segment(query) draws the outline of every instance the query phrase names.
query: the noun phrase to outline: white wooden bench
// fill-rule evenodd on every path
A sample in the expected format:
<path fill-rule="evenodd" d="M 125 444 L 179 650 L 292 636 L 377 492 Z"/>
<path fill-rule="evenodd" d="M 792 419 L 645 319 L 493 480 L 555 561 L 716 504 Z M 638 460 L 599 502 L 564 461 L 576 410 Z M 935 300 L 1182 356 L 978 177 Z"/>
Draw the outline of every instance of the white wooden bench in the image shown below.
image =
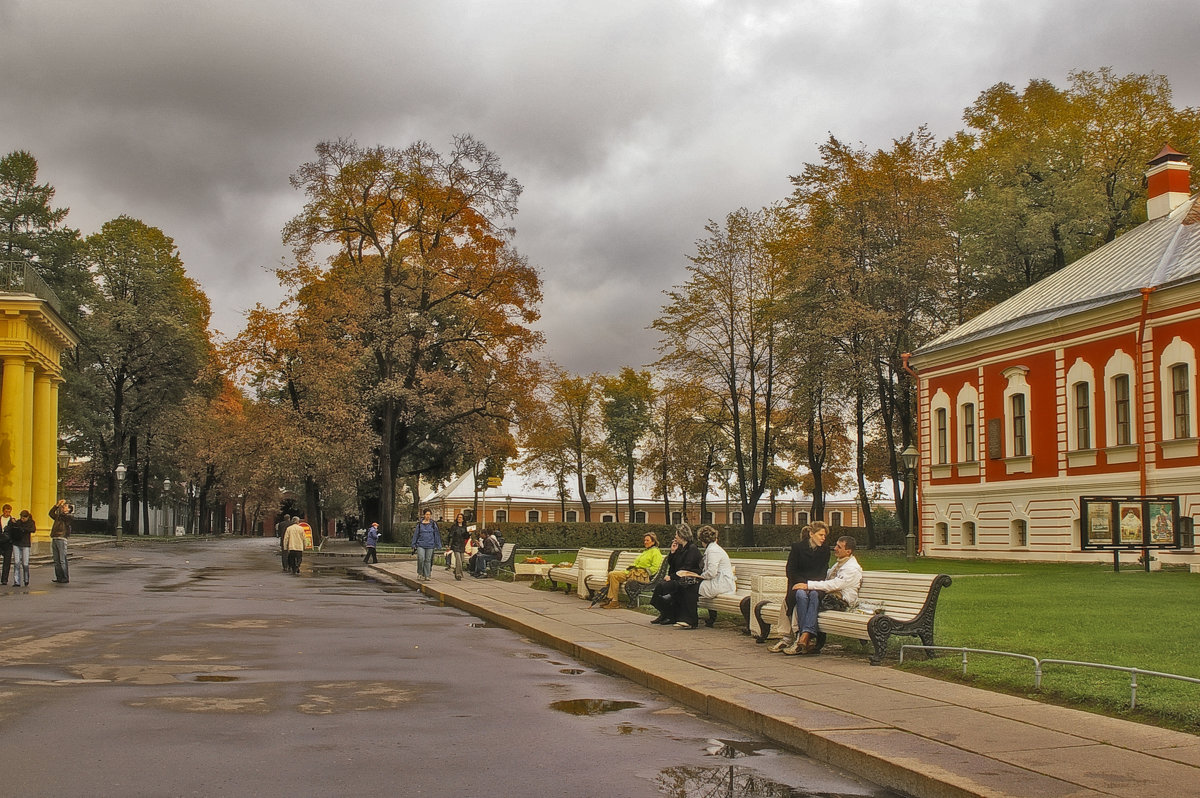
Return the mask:
<path fill-rule="evenodd" d="M 708 616 L 705 621 L 706 626 L 711 628 L 715 622 L 718 612 L 723 612 L 742 615 L 744 624 L 742 634 L 750 634 L 751 602 L 751 586 L 755 576 L 786 576 L 786 561 L 774 559 L 731 559 L 737 586 L 735 592 L 722 594 L 708 598 L 700 597 L 697 608 L 708 610 Z"/>
<path fill-rule="evenodd" d="M 559 566 L 550 569 L 547 576 L 553 588 L 564 587 L 564 593 L 569 593 L 573 587 L 582 596 L 590 596 L 586 583 L 581 583 L 581 579 L 587 576 L 602 573 L 606 575 L 618 554 L 618 550 L 584 547 L 577 552 L 574 562 L 568 567 Z"/>
<path fill-rule="evenodd" d="M 941 589 L 950 585 L 952 580 L 948 575 L 866 570 L 859 591 L 858 607 L 843 611 L 821 611 L 818 615 L 819 628 L 818 645 L 823 647 L 827 633 L 872 643 L 874 650 L 870 658 L 871 665 L 878 665 L 884 656 L 889 638 L 895 635 L 919 637 L 925 646 L 934 646 L 934 618 L 937 602 Z M 778 616 L 781 598 L 759 602 L 753 610 L 762 632 L 757 641 L 764 642 L 769 634 L 771 625 Z"/>
<path fill-rule="evenodd" d="M 628 569 L 642 552 L 620 551 L 612 562 L 609 571 L 623 571 Z M 584 584 L 588 593 L 593 595 L 599 590 L 607 586 L 607 571 L 603 574 L 589 573 L 584 575 Z"/>

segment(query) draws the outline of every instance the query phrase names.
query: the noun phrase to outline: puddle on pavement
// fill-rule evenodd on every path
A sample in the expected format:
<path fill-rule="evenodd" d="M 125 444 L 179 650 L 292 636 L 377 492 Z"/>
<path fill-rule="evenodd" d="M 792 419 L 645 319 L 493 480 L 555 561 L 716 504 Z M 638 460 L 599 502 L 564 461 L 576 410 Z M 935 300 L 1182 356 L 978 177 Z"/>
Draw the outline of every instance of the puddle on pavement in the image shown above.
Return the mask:
<path fill-rule="evenodd" d="M 576 675 L 585 673 L 585 669 L 573 668 L 564 668 L 559 670 L 559 673 L 571 675 Z"/>
<path fill-rule="evenodd" d="M 548 659 L 549 655 L 541 652 L 516 652 L 513 656 L 532 659 Z"/>
<path fill-rule="evenodd" d="M 505 628 L 496 623 L 488 621 L 476 621 L 465 624 L 471 628 Z"/>
<path fill-rule="evenodd" d="M 555 710 L 577 716 L 595 716 L 613 712 L 641 707 L 643 703 L 635 701 L 623 701 L 604 699 L 569 699 L 552 702 L 549 706 Z"/>
<path fill-rule="evenodd" d="M 205 674 L 195 676 L 193 681 L 200 682 L 229 682 L 238 681 L 240 677 Z"/>
<path fill-rule="evenodd" d="M 148 584 L 143 587 L 144 592 L 173 592 L 192 587 L 217 578 L 220 574 L 220 569 L 212 568 L 206 568 L 189 572 L 182 581 L 156 584 Z"/>
<path fill-rule="evenodd" d="M 668 768 L 660 772 L 656 779 L 660 793 L 671 798 L 690 798 L 697 795 L 718 796 L 738 796 L 742 798 L 843 798 L 850 798 L 846 794 L 823 791 L 809 791 L 775 781 L 751 770 L 730 765 L 711 767 L 685 766 Z"/>
<path fill-rule="evenodd" d="M 747 756 L 758 756 L 763 750 L 774 751 L 779 749 L 763 741 L 754 741 L 711 739 L 707 741 L 705 751 L 706 756 L 724 757 L 732 759 Z"/>

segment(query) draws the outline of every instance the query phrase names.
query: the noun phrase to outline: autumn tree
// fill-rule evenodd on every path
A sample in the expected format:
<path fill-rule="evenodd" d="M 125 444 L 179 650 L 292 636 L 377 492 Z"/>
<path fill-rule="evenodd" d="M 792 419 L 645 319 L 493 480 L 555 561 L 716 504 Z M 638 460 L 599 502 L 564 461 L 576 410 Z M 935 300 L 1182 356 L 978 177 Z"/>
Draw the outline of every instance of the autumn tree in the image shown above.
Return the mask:
<path fill-rule="evenodd" d="M 808 379 L 839 380 L 849 396 L 854 437 L 858 497 L 867 525 L 867 545 L 874 545 L 866 464 L 868 447 L 881 435 L 891 456 L 894 495 L 901 496 L 899 452 L 915 439 L 915 384 L 904 368 L 902 356 L 946 328 L 948 284 L 954 269 L 954 240 L 948 225 L 953 202 L 940 149 L 924 128 L 892 142 L 891 149 L 872 151 L 847 146 L 832 137 L 821 149 L 822 162 L 808 165 L 794 180 L 792 203 L 801 218 L 794 279 L 802 307 L 811 308 L 808 318 L 818 322 L 818 338 L 804 333 L 791 345 L 805 352 L 822 346 L 822 334 L 837 347 L 839 369 Z M 821 407 L 826 398 L 809 388 L 800 390 L 811 411 Z"/>
<path fill-rule="evenodd" d="M 963 114 L 967 129 L 956 134 L 945 146 L 960 202 L 954 226 L 960 235 L 968 276 L 963 317 L 971 316 L 1025 288 L 1145 220 L 1145 167 L 1165 143 L 1190 152 L 1200 148 L 1200 115 L 1195 108 L 1175 109 L 1168 80 L 1160 75 L 1117 75 L 1111 68 L 1071 73 L 1069 87 L 1062 89 L 1043 79 L 1032 80 L 1022 92 L 1004 82 L 985 90 Z"/>
<path fill-rule="evenodd" d="M 562 457 L 567 459 L 567 473 L 574 478 L 586 523 L 591 521 L 591 502 L 587 476 L 593 473 L 593 456 L 599 447 L 602 434 L 599 413 L 598 377 L 575 375 L 555 367 L 549 367 L 547 377 L 538 391 L 536 407 L 527 422 L 521 424 L 522 446 L 526 451 L 523 465 L 552 473 L 560 472 Z"/>
<path fill-rule="evenodd" d="M 115 468 L 123 460 L 131 476 L 130 488 L 138 496 L 143 462 L 137 446 L 170 408 L 177 407 L 194 388 L 211 353 L 208 335 L 209 303 L 199 286 L 187 276 L 173 240 L 158 229 L 124 216 L 106 223 L 99 232 L 85 239 L 81 255 L 94 278 L 94 287 L 77 322 L 81 343 L 69 357 L 61 415 L 64 425 L 74 430 L 89 454 L 103 464 L 109 507 L 121 507 Z M 118 514 L 109 516 L 114 525 Z"/>
<path fill-rule="evenodd" d="M 308 199 L 304 208 L 284 229 L 284 239 L 293 246 L 298 264 L 283 275 L 296 292 L 296 302 L 315 318 L 329 319 L 325 334 L 343 337 L 360 348 L 355 379 L 379 442 L 375 456 L 381 528 L 390 539 L 397 478 L 415 486 L 419 476 L 435 482 L 467 469 L 482 444 L 494 449 L 513 446 L 508 428 L 529 398 L 540 373 L 531 355 L 542 339 L 529 325 L 538 319 L 539 275 L 512 246 L 513 230 L 504 225 L 515 216 L 521 186 L 502 169 L 496 155 L 470 136 L 459 136 L 446 156 L 421 141 L 402 150 L 379 146 L 365 149 L 347 140 L 318 144 L 316 160 L 300 166 L 291 181 Z M 323 269 L 315 260 L 333 247 Z M 340 307 L 327 304 L 332 296 Z"/>
<path fill-rule="evenodd" d="M 640 444 L 650 428 L 651 422 L 650 409 L 655 393 L 651 383 L 651 375 L 646 371 L 639 372 L 629 367 L 624 367 L 616 377 L 601 377 L 600 382 L 602 417 L 605 429 L 605 442 L 625 470 L 627 489 L 628 514 L 632 521 L 635 513 L 635 486 Z"/>
<path fill-rule="evenodd" d="M 723 224 L 710 221 L 706 228 L 707 236 L 697 242 L 686 283 L 667 292 L 668 301 L 653 324 L 661 335 L 659 364 L 676 378 L 696 385 L 717 403 L 730 441 L 744 524 L 743 545 L 754 545 L 753 513 L 767 486 L 774 454 L 780 366 L 775 353 L 783 323 L 781 300 L 785 290 L 784 269 L 772 253 L 770 243 L 780 237 L 789 223 L 788 212 L 779 206 L 756 211 L 739 210 L 729 214 Z"/>

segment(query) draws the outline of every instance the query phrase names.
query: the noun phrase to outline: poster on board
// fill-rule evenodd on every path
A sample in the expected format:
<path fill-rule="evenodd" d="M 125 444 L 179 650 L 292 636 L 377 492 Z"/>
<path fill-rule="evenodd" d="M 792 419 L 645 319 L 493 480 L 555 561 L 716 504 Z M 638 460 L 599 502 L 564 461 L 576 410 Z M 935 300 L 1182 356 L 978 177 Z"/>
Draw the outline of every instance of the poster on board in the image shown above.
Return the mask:
<path fill-rule="evenodd" d="M 1120 502 L 1118 507 L 1120 542 L 1124 544 L 1137 544 L 1144 541 L 1143 528 L 1142 503 Z"/>
<path fill-rule="evenodd" d="M 1175 540 L 1174 508 L 1173 504 L 1165 502 L 1149 502 L 1149 516 L 1148 514 L 1150 537 L 1150 543 L 1159 545 L 1172 544 Z"/>
<path fill-rule="evenodd" d="M 1089 545 L 1110 545 L 1114 543 L 1112 520 L 1112 505 L 1107 502 L 1098 502 L 1085 505 L 1087 514 L 1086 519 L 1087 541 Z"/>

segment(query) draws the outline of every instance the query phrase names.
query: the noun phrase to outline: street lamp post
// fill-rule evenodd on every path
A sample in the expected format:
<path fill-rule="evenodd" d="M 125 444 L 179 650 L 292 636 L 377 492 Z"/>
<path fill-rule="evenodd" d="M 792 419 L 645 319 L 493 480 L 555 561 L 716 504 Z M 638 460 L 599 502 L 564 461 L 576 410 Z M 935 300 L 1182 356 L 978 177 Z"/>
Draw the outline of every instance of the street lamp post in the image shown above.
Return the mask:
<path fill-rule="evenodd" d="M 168 535 L 168 511 L 170 504 L 170 492 L 172 485 L 170 478 L 164 478 L 163 482 L 162 491 L 161 510 L 163 526 L 163 533 L 164 537 Z"/>
<path fill-rule="evenodd" d="M 730 492 L 730 482 L 732 474 L 732 469 L 725 468 L 722 473 L 724 483 L 723 488 L 725 503 L 726 514 L 725 521 L 726 525 L 731 524 L 730 505 L 729 490 Z"/>
<path fill-rule="evenodd" d="M 906 473 L 906 502 L 908 509 L 908 529 L 906 537 L 906 556 L 908 560 L 915 560 L 917 539 L 915 531 L 916 523 L 916 514 L 915 477 L 919 459 L 919 451 L 911 444 L 900 454 Z"/>
<path fill-rule="evenodd" d="M 117 484 L 116 507 L 115 509 L 117 514 L 116 523 L 116 541 L 118 545 L 121 543 L 122 537 L 123 495 L 123 484 L 127 470 L 126 466 L 121 462 L 116 466 L 115 473 Z"/>

